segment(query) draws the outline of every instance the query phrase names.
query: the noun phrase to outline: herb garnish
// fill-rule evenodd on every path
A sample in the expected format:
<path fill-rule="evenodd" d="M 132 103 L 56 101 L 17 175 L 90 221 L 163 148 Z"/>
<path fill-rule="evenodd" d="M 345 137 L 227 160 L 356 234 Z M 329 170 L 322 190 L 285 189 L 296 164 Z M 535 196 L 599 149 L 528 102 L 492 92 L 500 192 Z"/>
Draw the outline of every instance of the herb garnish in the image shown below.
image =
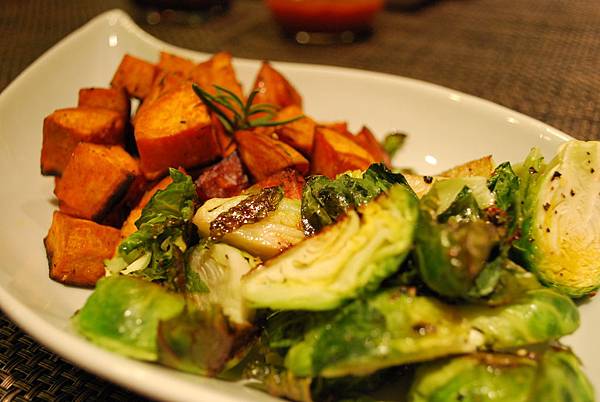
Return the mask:
<path fill-rule="evenodd" d="M 253 104 L 255 98 L 260 91 L 257 89 L 253 90 L 250 94 L 245 104 L 235 93 L 228 89 L 217 85 L 213 85 L 217 92 L 215 96 L 205 91 L 194 83 L 192 86 L 193 90 L 206 106 L 215 113 L 223 125 L 226 131 L 231 134 L 238 130 L 250 129 L 256 127 L 264 127 L 275 126 L 290 123 L 305 117 L 301 115 L 289 119 L 278 121 L 273 120 L 277 113 L 278 108 L 274 105 L 265 103 Z M 231 117 L 222 109 L 218 105 L 223 107 L 232 112 Z M 259 117 L 251 118 L 258 115 Z"/>

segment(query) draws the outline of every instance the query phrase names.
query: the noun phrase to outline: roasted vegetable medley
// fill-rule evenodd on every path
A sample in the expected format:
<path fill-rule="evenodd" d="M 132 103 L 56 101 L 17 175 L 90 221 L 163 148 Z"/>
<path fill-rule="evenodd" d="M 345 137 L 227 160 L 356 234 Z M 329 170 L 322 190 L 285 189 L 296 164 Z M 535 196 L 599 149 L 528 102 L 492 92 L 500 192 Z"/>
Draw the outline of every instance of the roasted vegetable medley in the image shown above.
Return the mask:
<path fill-rule="evenodd" d="M 57 110 L 44 120 L 41 173 L 55 176 L 55 194 L 60 202 L 45 242 L 51 278 L 67 285 L 96 287 L 86 303 L 72 318 L 73 328 L 92 342 L 123 355 L 226 381 L 242 381 L 273 395 L 299 401 L 371 400 L 426 401 L 594 401 L 594 390 L 577 357 L 559 339 L 576 331 L 580 323 L 577 304 L 592 297 L 600 285 L 600 143 L 573 140 L 562 145 L 553 159 L 547 160 L 534 148 L 521 162 L 496 164 L 487 156 L 429 177 L 395 169 L 390 162 L 406 135 L 392 132 L 381 141 L 366 127 L 354 135 L 345 122 L 319 123 L 303 113 L 301 96 L 282 74 L 264 62 L 251 92 L 245 97 L 227 53 L 220 53 L 200 64 L 163 52 L 157 65 L 126 55 L 108 88 L 82 88 L 77 107 Z M 132 114 L 132 98 L 141 101 Z"/>

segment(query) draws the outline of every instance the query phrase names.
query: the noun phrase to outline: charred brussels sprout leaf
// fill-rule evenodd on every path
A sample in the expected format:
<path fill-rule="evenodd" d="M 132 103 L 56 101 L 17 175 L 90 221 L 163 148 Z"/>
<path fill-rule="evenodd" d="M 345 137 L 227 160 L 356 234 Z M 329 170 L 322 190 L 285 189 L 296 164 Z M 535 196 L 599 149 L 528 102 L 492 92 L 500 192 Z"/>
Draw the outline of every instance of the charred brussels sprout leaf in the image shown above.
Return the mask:
<path fill-rule="evenodd" d="M 459 193 L 453 203 L 443 212 L 436 217 L 439 223 L 446 223 L 452 217 L 454 217 L 456 221 L 471 221 L 478 220 L 482 215 L 482 211 L 472 193 L 471 189 L 465 186 Z"/>
<path fill-rule="evenodd" d="M 541 351 L 534 351 L 525 356 L 486 354 L 476 354 L 423 364 L 418 370 L 408 398 L 409 402 L 442 402 L 453 401 L 476 402 L 519 402 L 552 401 L 589 402 L 594 401 L 594 393 L 589 381 L 585 376 L 576 357 L 570 351 L 548 348 Z"/>
<path fill-rule="evenodd" d="M 487 296 L 494 290 L 499 273 L 497 265 L 489 265 L 499 245 L 500 238 L 497 228 L 480 218 L 481 211 L 469 188 L 465 187 L 459 192 L 454 202 L 440 214 L 437 214 L 441 201 L 438 187 L 434 186 L 432 190 L 421 200 L 420 217 L 415 237 L 415 252 L 421 277 L 428 287 L 441 295 L 454 298 L 475 298 Z"/>
<path fill-rule="evenodd" d="M 136 222 L 138 230 L 122 241 L 118 247 L 116 256 L 107 263 L 107 270 L 113 274 L 120 273 L 136 275 L 151 281 L 164 282 L 172 288 L 177 288 L 177 278 L 183 266 L 183 254 L 191 241 L 193 232 L 191 222 L 197 197 L 195 187 L 190 177 L 175 169 L 170 169 L 170 174 L 173 181 L 165 190 L 158 191 L 144 208 L 141 216 Z"/>
<path fill-rule="evenodd" d="M 409 402 L 444 402 L 453 401 L 476 402 L 507 402 L 528 401 L 528 395 L 536 374 L 536 362 L 526 357 L 520 357 L 509 355 L 473 354 L 468 356 L 446 359 L 421 365 L 418 369 L 408 397 Z"/>
<path fill-rule="evenodd" d="M 520 213 L 520 180 L 513 170 L 509 161 L 499 165 L 494 171 L 488 182 L 488 187 L 495 197 L 496 206 L 506 213 L 510 219 L 509 226 L 511 234 L 519 223 Z"/>
<path fill-rule="evenodd" d="M 357 210 L 349 210 L 345 217 L 317 235 L 307 239 L 267 262 L 243 278 L 244 296 L 252 307 L 288 310 L 326 310 L 335 308 L 347 300 L 376 289 L 383 280 L 398 270 L 410 249 L 417 220 L 418 202 L 413 192 L 404 185 L 394 185 L 389 191 Z"/>
<path fill-rule="evenodd" d="M 158 343 L 159 361 L 163 364 L 185 371 L 206 375 L 216 375 L 224 368 L 226 363 L 231 360 L 254 332 L 252 321 L 254 312 L 246 306 L 240 291 L 240 278 L 250 270 L 255 264 L 252 257 L 226 244 L 203 242 L 191 251 L 186 269 L 187 289 L 185 310 L 180 314 L 160 323 L 158 330 Z"/>
<path fill-rule="evenodd" d="M 486 345 L 494 350 L 500 350 L 556 340 L 563 336 L 574 332 L 579 326 L 580 319 L 577 307 L 568 297 L 550 289 L 543 288 L 531 290 L 522 295 L 510 304 L 498 307 L 476 306 L 460 306 L 461 313 L 468 319 L 473 327 L 484 335 Z"/>
<path fill-rule="evenodd" d="M 304 239 L 304 234 L 301 229 L 300 214 L 300 201 L 287 198 L 279 199 L 279 193 L 276 187 L 269 190 L 268 207 L 263 204 L 259 207 L 251 205 L 250 209 L 254 211 L 259 209 L 266 213 L 260 220 L 252 219 L 254 223 L 249 222 L 240 225 L 241 221 L 236 223 L 230 219 L 234 214 L 228 211 L 236 210 L 240 204 L 248 206 L 252 199 L 256 200 L 255 196 L 244 195 L 228 198 L 214 198 L 208 201 L 198 209 L 193 219 L 202 237 L 211 237 L 211 227 L 214 221 L 226 216 L 231 223 L 227 232 L 219 240 L 245 251 L 255 256 L 266 259 L 270 258 Z M 252 216 L 256 216 L 253 211 Z"/>
<path fill-rule="evenodd" d="M 246 224 L 255 223 L 265 218 L 269 212 L 276 210 L 283 197 L 283 189 L 280 187 L 271 187 L 263 189 L 257 194 L 251 195 L 233 207 L 221 213 L 210 224 L 210 235 L 211 239 L 216 240 Z"/>
<path fill-rule="evenodd" d="M 347 375 L 364 375 L 383 368 L 427 360 L 452 354 L 474 352 L 483 342 L 483 338 L 472 332 L 467 320 L 460 316 L 455 309 L 432 298 L 413 296 L 398 289 L 390 289 L 366 300 L 359 299 L 337 310 L 335 315 L 323 317 L 308 328 L 303 341 L 294 345 L 287 354 L 284 364 L 297 376 L 314 376 L 335 377 Z"/>
<path fill-rule="evenodd" d="M 232 323 L 241 324 L 247 324 L 252 321 L 253 315 L 252 309 L 248 308 L 241 294 L 241 278 L 257 265 L 257 261 L 251 256 L 227 244 L 219 243 L 202 242 L 191 250 L 186 268 L 188 280 L 188 297 L 198 306 L 208 307 L 212 305 L 220 306 L 224 314 Z M 198 287 L 197 291 L 193 291 L 195 287 Z"/>
<path fill-rule="evenodd" d="M 106 348 L 127 356 L 145 360 L 157 360 L 156 338 L 159 322 L 178 315 L 184 308 L 184 299 L 181 295 L 169 292 L 161 286 L 138 278 L 123 276 L 116 276 L 101 279 L 97 284 L 95 290 L 82 308 L 72 319 L 72 324 L 77 331 L 95 343 Z"/>
<path fill-rule="evenodd" d="M 431 297 L 419 296 L 397 289 L 390 289 L 365 299 L 359 299 L 331 313 L 313 316 L 311 321 L 307 319 L 295 327 L 287 327 L 287 339 L 294 339 L 285 358 L 285 365 L 294 375 L 332 377 L 348 375 L 363 375 L 388 367 L 425 361 L 451 355 L 486 350 L 500 351 L 508 349 L 549 342 L 571 333 L 578 327 L 579 319 L 577 308 L 569 298 L 549 289 L 531 290 L 510 305 L 499 307 L 445 304 Z M 298 332 L 304 332 L 302 342 L 296 341 Z"/>
<path fill-rule="evenodd" d="M 350 208 L 359 206 L 369 201 L 388 189 L 394 184 L 402 184 L 409 187 L 403 175 L 392 172 L 380 163 L 371 165 L 360 178 L 349 174 L 343 174 L 334 179 L 330 179 L 324 176 L 313 176 L 308 179 L 303 189 L 302 202 L 302 221 L 306 235 L 311 235 L 334 222 Z"/>
<path fill-rule="evenodd" d="M 455 194 L 456 185 L 450 181 L 436 183 L 428 194 L 421 199 L 419 226 L 416 233 L 415 246 L 415 255 L 421 278 L 430 289 L 443 296 L 458 299 L 495 305 L 508 303 L 524 291 L 539 287 L 537 281 L 509 259 L 508 256 L 517 220 L 516 212 L 509 220 L 505 211 L 495 205 L 488 206 L 484 211 L 481 206 L 488 204 L 486 193 L 488 184 L 491 191 L 490 199 L 501 198 L 499 204 L 513 212 L 518 190 L 518 178 L 512 172 L 510 165 L 505 164 L 498 167 L 489 182 L 474 181 L 479 188 L 475 192 L 465 185 L 456 195 L 454 201 L 444 208 L 450 194 Z"/>
<path fill-rule="evenodd" d="M 214 305 L 201 309 L 189 303 L 186 308 L 181 314 L 168 320 L 161 321 L 158 328 L 157 344 L 158 348 L 158 361 L 162 364 L 184 371 L 209 376 L 214 376 L 221 372 L 227 363 L 233 356 L 236 339 L 247 335 L 247 331 L 237 331 L 229 326 L 226 318 L 218 307 Z"/>
<path fill-rule="evenodd" d="M 546 165 L 542 164 L 539 152 L 534 150 L 521 167 L 521 174 L 526 180 L 524 200 L 524 219 L 522 227 L 522 236 L 516 247 L 526 267 L 537 275 L 544 284 L 555 288 L 573 297 L 582 297 L 592 292 L 600 287 L 600 201 L 600 189 L 600 142 L 586 142 L 573 140 L 563 145 L 553 160 Z"/>

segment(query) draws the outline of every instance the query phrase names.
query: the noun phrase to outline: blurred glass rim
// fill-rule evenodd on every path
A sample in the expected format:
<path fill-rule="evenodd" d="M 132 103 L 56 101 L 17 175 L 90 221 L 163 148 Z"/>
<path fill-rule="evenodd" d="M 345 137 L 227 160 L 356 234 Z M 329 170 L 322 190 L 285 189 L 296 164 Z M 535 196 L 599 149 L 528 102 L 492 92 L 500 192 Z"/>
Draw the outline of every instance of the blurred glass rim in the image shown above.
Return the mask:
<path fill-rule="evenodd" d="M 264 0 L 276 21 L 289 33 L 299 32 L 310 33 L 341 33 L 345 32 L 356 33 L 365 32 L 371 30 L 375 16 L 384 6 L 385 0 Z"/>

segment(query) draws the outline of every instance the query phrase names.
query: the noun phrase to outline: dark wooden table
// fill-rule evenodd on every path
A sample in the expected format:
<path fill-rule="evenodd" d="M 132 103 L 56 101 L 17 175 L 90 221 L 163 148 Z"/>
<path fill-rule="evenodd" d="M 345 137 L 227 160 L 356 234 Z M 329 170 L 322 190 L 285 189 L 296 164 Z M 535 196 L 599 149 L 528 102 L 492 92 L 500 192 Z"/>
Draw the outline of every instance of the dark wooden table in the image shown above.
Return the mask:
<path fill-rule="evenodd" d="M 229 12 L 209 16 L 199 13 L 164 14 L 160 23 L 156 24 L 156 12 L 135 2 L 123 0 L 4 0 L 0 9 L 0 90 L 4 89 L 20 72 L 63 37 L 103 11 L 118 7 L 128 12 L 141 27 L 158 38 L 181 47 L 207 52 L 226 50 L 239 57 L 337 65 L 407 76 L 439 84 L 493 101 L 536 118 L 580 139 L 600 139 L 600 6 L 597 0 L 439 0 L 413 12 L 385 10 L 378 18 L 373 36 L 367 41 L 349 45 L 325 46 L 300 46 L 284 38 L 260 0 L 234 0 Z M 70 365 L 35 342 L 0 313 L 0 399 L 5 400 L 132 400 L 138 397 Z"/>

